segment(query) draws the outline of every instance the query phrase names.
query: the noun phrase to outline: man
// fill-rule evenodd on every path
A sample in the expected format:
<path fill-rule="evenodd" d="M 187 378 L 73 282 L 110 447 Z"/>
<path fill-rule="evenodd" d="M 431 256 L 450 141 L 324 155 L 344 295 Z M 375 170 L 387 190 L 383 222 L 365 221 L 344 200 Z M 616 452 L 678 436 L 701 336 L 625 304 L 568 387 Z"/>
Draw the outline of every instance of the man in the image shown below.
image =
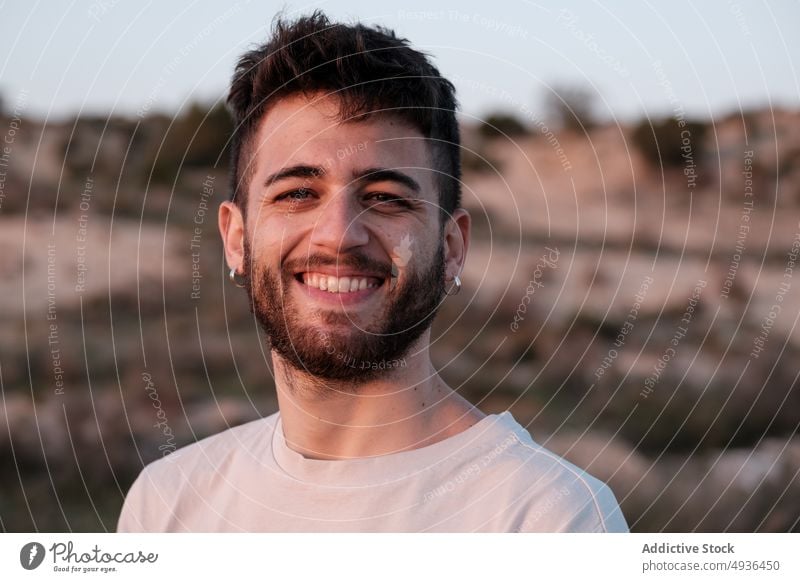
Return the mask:
<path fill-rule="evenodd" d="M 627 531 L 627 526 L 612 493 L 605 485 L 534 443 L 509 412 L 486 416 L 445 384 L 429 360 L 430 323 L 444 296 L 458 292 L 470 234 L 470 215 L 460 207 L 459 139 L 454 88 L 425 57 L 386 29 L 331 23 L 318 12 L 294 22 L 277 21 L 272 40 L 240 58 L 227 101 L 237 123 L 232 145 L 232 199 L 220 206 L 219 223 L 232 281 L 246 289 L 253 311 L 269 336 L 280 412 L 200 441 L 146 467 L 128 494 L 118 526 L 119 531 L 513 532 L 554 531 Z"/>

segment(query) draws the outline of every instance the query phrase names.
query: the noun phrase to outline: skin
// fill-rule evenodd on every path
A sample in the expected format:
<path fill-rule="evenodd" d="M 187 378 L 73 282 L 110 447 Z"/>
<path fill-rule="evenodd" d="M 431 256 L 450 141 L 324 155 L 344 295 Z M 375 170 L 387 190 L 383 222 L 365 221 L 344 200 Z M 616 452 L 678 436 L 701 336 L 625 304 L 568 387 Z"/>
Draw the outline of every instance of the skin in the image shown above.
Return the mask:
<path fill-rule="evenodd" d="M 339 338 L 346 346 L 348 334 L 363 333 L 384 313 L 394 287 L 406 283 L 410 268 L 429 269 L 442 238 L 444 243 L 445 275 L 448 286 L 462 270 L 469 242 L 471 216 L 463 209 L 457 209 L 441 231 L 431 152 L 418 130 L 387 116 L 372 116 L 365 121 L 343 122 L 338 117 L 338 102 L 332 97 L 299 95 L 282 99 L 269 110 L 260 123 L 253 162 L 255 171 L 249 185 L 246 222 L 238 205 L 224 201 L 219 210 L 219 226 L 229 267 L 248 276 L 244 258 L 244 238 L 249 241 L 252 265 L 280 270 L 284 264 L 317 254 L 336 259 L 356 251 L 386 265 L 396 265 L 397 280 L 372 290 L 355 300 L 342 295 L 313 292 L 296 280 L 289 285 L 289 302 L 314 318 L 315 330 Z M 432 365 L 429 354 L 430 328 L 412 344 L 405 357 L 407 365 L 392 369 L 353 388 L 314 377 L 290 365 L 272 349 L 277 395 L 287 446 L 310 459 L 339 459 L 385 455 L 427 446 L 462 432 L 486 416 L 444 383 Z M 373 168 L 390 168 L 412 178 L 420 187 L 418 192 L 395 180 L 353 180 L 354 173 Z M 300 165 L 324 167 L 324 175 L 285 178 L 265 187 L 267 179 L 283 169 Z M 405 236 L 411 243 L 411 258 L 399 251 Z M 279 196 L 303 188 L 307 189 L 293 199 Z"/>

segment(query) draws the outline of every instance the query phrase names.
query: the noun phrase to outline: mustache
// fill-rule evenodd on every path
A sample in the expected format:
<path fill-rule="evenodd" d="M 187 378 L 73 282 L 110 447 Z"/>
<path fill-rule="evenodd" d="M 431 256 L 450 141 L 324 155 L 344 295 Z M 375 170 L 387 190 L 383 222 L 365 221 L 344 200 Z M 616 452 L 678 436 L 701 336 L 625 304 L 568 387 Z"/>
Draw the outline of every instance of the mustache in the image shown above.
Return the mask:
<path fill-rule="evenodd" d="M 392 274 L 392 264 L 388 264 L 375 259 L 364 254 L 355 252 L 334 257 L 318 254 L 309 255 L 304 258 L 289 260 L 284 263 L 283 270 L 284 277 L 291 277 L 297 272 L 303 270 L 312 270 L 316 267 L 346 267 L 361 271 L 366 271 L 384 277 L 390 277 Z"/>

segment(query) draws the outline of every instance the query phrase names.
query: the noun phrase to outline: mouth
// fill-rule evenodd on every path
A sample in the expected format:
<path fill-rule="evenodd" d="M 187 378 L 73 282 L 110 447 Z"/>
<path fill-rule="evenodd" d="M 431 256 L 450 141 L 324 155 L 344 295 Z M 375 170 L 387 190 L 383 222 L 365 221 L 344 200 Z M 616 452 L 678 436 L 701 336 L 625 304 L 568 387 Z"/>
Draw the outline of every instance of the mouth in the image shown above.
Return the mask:
<path fill-rule="evenodd" d="M 354 274 L 343 276 L 336 276 L 324 273 L 310 271 L 295 273 L 295 279 L 300 283 L 311 290 L 321 291 L 333 295 L 365 295 L 385 285 L 388 279 L 370 275 Z"/>

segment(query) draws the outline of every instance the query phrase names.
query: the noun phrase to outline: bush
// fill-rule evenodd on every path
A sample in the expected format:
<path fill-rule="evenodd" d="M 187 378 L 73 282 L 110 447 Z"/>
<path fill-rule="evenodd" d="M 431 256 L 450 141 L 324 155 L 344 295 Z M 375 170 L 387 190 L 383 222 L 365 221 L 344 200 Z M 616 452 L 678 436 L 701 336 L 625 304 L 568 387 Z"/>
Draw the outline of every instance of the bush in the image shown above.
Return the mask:
<path fill-rule="evenodd" d="M 485 118 L 485 122 L 480 126 L 479 131 L 480 135 L 488 139 L 498 138 L 506 136 L 510 138 L 528 135 L 530 130 L 517 118 L 513 115 L 505 113 L 494 113 Z"/>
<path fill-rule="evenodd" d="M 684 154 L 688 152 L 692 157 L 692 161 L 696 163 L 700 156 L 702 144 L 706 133 L 707 127 L 704 123 L 680 121 L 674 118 L 669 118 L 653 123 L 648 119 L 642 120 L 636 127 L 632 136 L 633 142 L 648 162 L 654 165 L 675 168 L 683 166 L 685 161 Z M 689 141 L 687 150 L 687 138 Z"/>
<path fill-rule="evenodd" d="M 594 94 L 590 90 L 579 87 L 556 87 L 546 95 L 545 103 L 549 118 L 553 125 L 565 130 L 570 130 L 581 133 L 587 132 L 595 126 L 594 103 Z"/>
<path fill-rule="evenodd" d="M 152 145 L 153 149 L 152 169 L 154 181 L 166 184 L 171 184 L 184 167 L 190 168 L 207 167 L 227 167 L 229 146 L 228 142 L 233 130 L 232 120 L 223 105 L 219 104 L 210 109 L 200 104 L 195 103 L 182 115 L 174 120 L 163 139 L 163 145 L 159 141 Z"/>

